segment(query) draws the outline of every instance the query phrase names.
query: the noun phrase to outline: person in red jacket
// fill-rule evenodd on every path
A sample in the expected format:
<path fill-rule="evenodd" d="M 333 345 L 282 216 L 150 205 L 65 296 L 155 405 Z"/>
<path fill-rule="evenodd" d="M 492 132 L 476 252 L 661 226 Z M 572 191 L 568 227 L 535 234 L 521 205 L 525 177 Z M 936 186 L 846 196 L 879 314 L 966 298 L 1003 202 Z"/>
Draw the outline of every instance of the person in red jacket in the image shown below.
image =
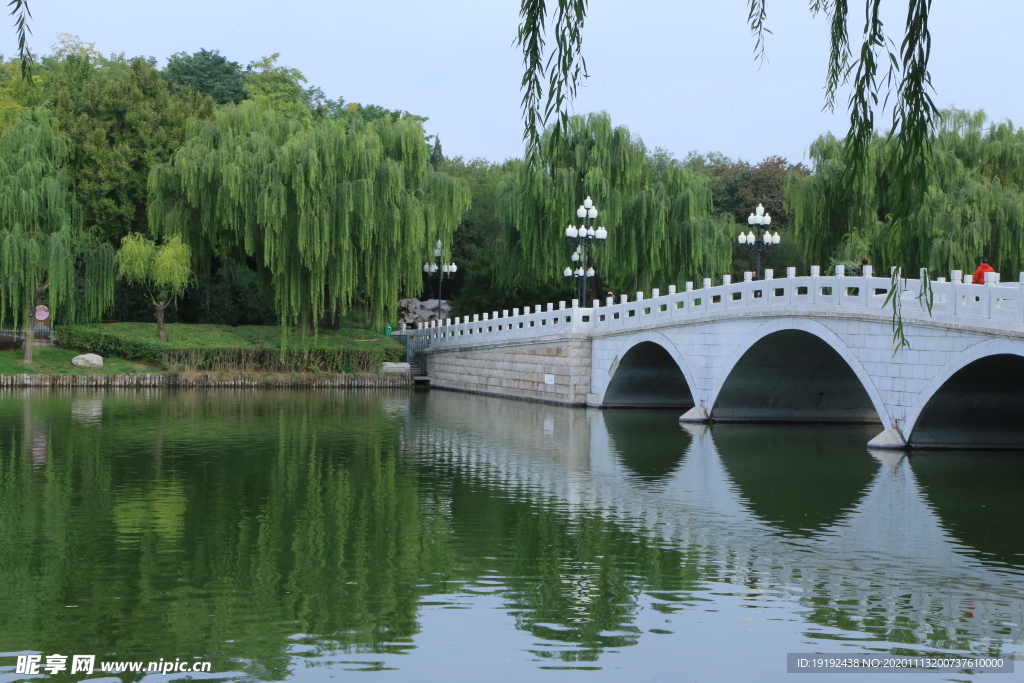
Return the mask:
<path fill-rule="evenodd" d="M 980 260 L 980 264 L 973 275 L 972 284 L 985 284 L 985 273 L 994 272 L 994 268 L 990 266 L 987 259 L 984 258 Z"/>

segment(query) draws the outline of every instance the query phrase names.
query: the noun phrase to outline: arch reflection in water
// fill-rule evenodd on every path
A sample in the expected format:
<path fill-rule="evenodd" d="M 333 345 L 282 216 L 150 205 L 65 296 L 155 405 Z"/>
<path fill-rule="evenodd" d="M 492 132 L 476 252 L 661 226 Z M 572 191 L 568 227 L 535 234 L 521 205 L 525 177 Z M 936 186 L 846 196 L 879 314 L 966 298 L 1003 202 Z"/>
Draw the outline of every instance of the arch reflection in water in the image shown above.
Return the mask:
<path fill-rule="evenodd" d="M 618 457 L 638 481 L 649 483 L 661 482 L 679 467 L 691 440 L 689 434 L 679 428 L 678 412 L 674 410 L 609 410 L 602 413 L 603 421 L 608 432 L 611 446 Z"/>
<path fill-rule="evenodd" d="M 777 427 L 784 442 L 761 450 L 772 454 L 783 473 L 773 477 L 750 453 L 750 427 L 742 425 L 693 426 L 691 442 L 679 467 L 661 474 L 658 487 L 635 487 L 636 473 L 618 451 L 616 418 L 608 411 L 560 409 L 577 415 L 574 429 L 589 432 L 589 458 L 575 456 L 572 477 L 564 475 L 568 464 L 548 455 L 534 456 L 535 446 L 527 432 L 512 433 L 513 440 L 490 438 L 480 430 L 471 436 L 436 423 L 419 437 L 434 445 L 430 466 L 465 474 L 497 495 L 549 510 L 575 535 L 589 524 L 606 525 L 644 545 L 676 549 L 679 566 L 697 580 L 685 589 L 692 592 L 708 582 L 722 581 L 785 596 L 820 638 L 838 638 L 835 628 L 847 634 L 843 639 L 970 651 L 984 643 L 995 650 L 1021 644 L 1024 609 L 1024 573 L 1019 562 L 1009 574 L 963 552 L 971 540 L 954 538 L 932 509 L 916 481 L 910 459 L 881 453 L 876 459 L 861 447 L 845 454 L 853 463 L 837 461 L 819 471 L 797 475 L 816 459 L 843 448 L 844 437 L 833 430 Z M 634 567 L 611 565 L 632 578 L 619 585 L 626 588 L 602 597 L 620 605 L 624 593 L 635 606 L 645 588 Z M 524 601 L 521 623 L 530 629 L 531 606 Z M 795 463 L 782 462 L 794 453 Z"/>
<path fill-rule="evenodd" d="M 910 459 L 915 477 L 941 524 L 961 544 L 960 551 L 983 561 L 988 565 L 1017 571 L 1024 563 L 1024 549 L 1020 545 L 1019 530 L 1024 529 L 1024 507 L 1021 503 L 1021 484 L 1024 480 L 1024 452 L 928 451 L 913 454 Z"/>
<path fill-rule="evenodd" d="M 772 425 L 720 425 L 714 429 L 714 442 L 731 480 L 756 516 L 787 532 L 808 536 L 827 528 L 855 506 L 876 473 L 878 463 L 867 455 L 863 444 L 877 432 L 877 426 L 807 425 L 797 432 Z"/>

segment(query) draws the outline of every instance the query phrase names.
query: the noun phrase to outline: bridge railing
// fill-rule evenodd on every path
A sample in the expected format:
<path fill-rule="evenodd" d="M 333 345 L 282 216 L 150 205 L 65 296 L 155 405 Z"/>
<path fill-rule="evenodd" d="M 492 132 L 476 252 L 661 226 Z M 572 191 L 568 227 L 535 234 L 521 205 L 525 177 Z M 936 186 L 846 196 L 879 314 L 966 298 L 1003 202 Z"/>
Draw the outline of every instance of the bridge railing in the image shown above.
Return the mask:
<path fill-rule="evenodd" d="M 817 266 L 812 266 L 810 276 L 797 276 L 794 268 L 788 268 L 785 277 L 775 277 L 772 270 L 765 270 L 765 280 L 754 280 L 748 272 L 743 282 L 732 282 L 730 276 L 724 276 L 722 285 L 711 286 L 711 280 L 706 278 L 698 289 L 689 281 L 681 292 L 671 285 L 666 295 L 655 289 L 648 296 L 640 291 L 631 301 L 627 295 L 591 302 L 591 307 L 580 307 L 577 301 L 462 316 L 424 326 L 405 333 L 428 336 L 432 345 L 458 345 L 530 338 L 551 335 L 588 334 L 651 326 L 706 317 L 726 316 L 744 311 L 769 311 L 814 314 L 848 312 L 883 313 L 883 305 L 892 286 L 891 277 L 874 277 L 869 266 L 862 276 L 837 275 L 823 276 Z M 963 283 L 961 271 L 953 271 L 949 280 L 943 277 L 931 282 L 932 306 L 930 314 L 920 292 L 923 279 L 899 279 L 901 312 L 905 317 L 942 319 L 957 322 L 991 321 L 994 327 L 1024 325 L 1024 272 L 1017 283 L 999 283 L 998 274 L 990 273 L 986 285 Z"/>

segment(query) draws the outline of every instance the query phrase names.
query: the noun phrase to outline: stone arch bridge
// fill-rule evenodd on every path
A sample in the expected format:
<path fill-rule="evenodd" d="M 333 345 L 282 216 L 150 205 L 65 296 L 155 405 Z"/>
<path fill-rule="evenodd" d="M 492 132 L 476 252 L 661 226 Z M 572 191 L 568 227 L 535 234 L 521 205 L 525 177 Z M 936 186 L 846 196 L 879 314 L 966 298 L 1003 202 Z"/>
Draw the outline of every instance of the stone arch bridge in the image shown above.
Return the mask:
<path fill-rule="evenodd" d="M 922 280 L 898 279 L 901 318 L 910 347 L 894 351 L 893 308 L 883 306 L 893 281 L 871 276 L 821 276 L 814 266 L 810 276 L 797 277 L 792 267 L 782 279 L 767 271 L 765 279 L 723 284 L 676 290 L 596 301 L 588 309 L 573 302 L 473 315 L 398 333 L 424 349 L 431 386 L 566 404 L 608 407 L 674 407 L 683 410 L 682 421 L 877 422 L 881 432 L 869 443 L 877 447 L 1024 447 L 1024 273 L 1020 283 L 999 283 L 997 275 L 984 285 L 963 284 L 959 271 L 931 283 L 933 307 L 928 311 L 921 296 Z"/>

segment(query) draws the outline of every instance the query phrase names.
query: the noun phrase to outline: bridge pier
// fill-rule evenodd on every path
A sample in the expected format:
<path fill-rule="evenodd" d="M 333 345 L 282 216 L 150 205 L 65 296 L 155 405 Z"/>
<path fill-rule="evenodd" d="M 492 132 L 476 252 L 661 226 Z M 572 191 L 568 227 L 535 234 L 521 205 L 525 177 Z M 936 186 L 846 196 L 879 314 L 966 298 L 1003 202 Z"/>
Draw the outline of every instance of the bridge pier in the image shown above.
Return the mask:
<path fill-rule="evenodd" d="M 909 447 L 904 437 L 898 428 L 894 427 L 883 431 L 866 444 L 871 448 L 891 450 L 904 450 Z"/>
<path fill-rule="evenodd" d="M 679 419 L 680 423 L 706 423 L 710 421 L 710 417 L 706 411 L 702 406 L 695 406 L 682 415 Z"/>

